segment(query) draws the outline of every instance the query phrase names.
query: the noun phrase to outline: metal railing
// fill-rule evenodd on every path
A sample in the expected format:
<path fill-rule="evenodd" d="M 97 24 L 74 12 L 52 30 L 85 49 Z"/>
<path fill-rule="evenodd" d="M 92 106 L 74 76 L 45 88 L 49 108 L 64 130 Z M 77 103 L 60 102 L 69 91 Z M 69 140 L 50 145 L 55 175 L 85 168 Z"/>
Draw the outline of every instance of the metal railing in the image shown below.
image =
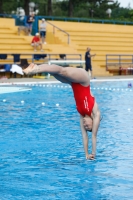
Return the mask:
<path fill-rule="evenodd" d="M 0 71 L 1 75 L 3 74 L 5 76 L 10 73 L 10 79 L 13 75 L 14 78 L 18 77 L 16 75 L 16 73 L 12 74 L 10 71 L 12 65 L 15 64 L 16 64 L 22 67 L 23 68 L 27 67 L 30 63 L 31 62 L 38 64 L 42 64 L 45 63 L 49 64 L 50 61 L 54 61 L 54 64 L 58 61 L 58 64 L 56 63 L 58 65 L 62 66 L 63 67 L 68 67 L 70 63 L 71 64 L 77 65 L 77 64 L 79 65 L 75 67 L 80 67 L 80 68 L 84 67 L 81 65 L 85 62 L 83 61 L 82 60 L 82 55 L 80 54 L 41 54 L 41 51 L 40 54 L 36 53 L 35 54 L 27 53 L 16 54 L 12 53 L 0 53 L 0 55 L 5 55 L 10 56 L 10 57 L 10 58 L 2 59 L 0 60 L 3 62 L 0 62 Z M 11 56 L 15 56 L 13 55 L 20 55 L 20 60 L 15 62 L 13 58 L 15 57 L 12 57 L 12 59 Z M 42 56 L 39 60 L 37 59 L 39 58 L 34 56 Z M 64 58 L 59 57 L 61 56 L 65 56 Z M 44 55 L 46 55 L 47 56 L 43 58 Z M 49 78 L 49 75 L 48 76 Z"/>
<path fill-rule="evenodd" d="M 98 23 L 107 24 L 105 23 L 110 24 L 114 24 L 129 25 L 133 25 L 133 22 L 131 21 L 124 21 L 112 19 L 113 20 L 107 19 L 99 19 L 89 18 L 85 18 L 69 17 L 65 17 L 49 16 L 38 16 L 39 19 L 44 18 L 47 20 L 58 21 L 66 21 L 70 22 L 68 21 L 79 22 L 83 22 L 94 23 Z"/>
<path fill-rule="evenodd" d="M 82 60 L 82 54 L 65 54 L 65 58 L 63 59 L 66 60 L 77 60 L 75 59 L 79 60 Z M 60 55 L 64 55 L 64 54 L 47 54 L 48 58 L 48 61 L 53 60 L 52 57 L 53 56 L 59 56 L 60 58 Z M 54 57 L 54 59 L 55 59 L 55 58 Z"/>
<path fill-rule="evenodd" d="M 53 34 L 55 34 L 55 29 L 57 29 L 63 32 L 67 35 L 67 43 L 70 44 L 70 37 L 69 33 L 68 33 L 62 29 L 58 27 L 51 23 L 52 22 L 47 21 L 47 23 L 53 26 Z"/>
<path fill-rule="evenodd" d="M 19 54 L 15 53 L 0 53 L 0 57 L 2 55 L 6 55 L 7 57 L 5 58 L 0 58 L 0 65 L 11 63 L 12 65 L 12 63 L 16 64 L 14 63 L 18 63 L 22 60 L 20 59 L 26 59 L 32 62 L 36 62 L 36 60 L 41 61 L 39 62 L 44 63 L 48 62 L 47 63 L 52 60 L 65 60 L 63 61 L 68 60 L 66 61 L 72 60 L 70 61 L 75 60 L 83 61 L 82 60 L 82 54 L 58 54 L 60 53 L 56 54 L 50 54 L 39 52 L 41 53 L 17 53 Z M 14 59 L 14 55 L 18 55 L 19 57 L 19 61 L 15 62 Z M 9 55 L 11 57 L 9 58 L 8 58 Z M 61 58 L 61 56 L 63 57 L 65 58 Z M 40 60 L 39 58 L 40 55 Z M 38 55 L 38 59 L 37 57 Z M 44 55 L 44 59 L 43 57 Z"/>
<path fill-rule="evenodd" d="M 131 21 L 124 21 L 113 19 L 102 19 L 90 18 L 86 18 L 70 17 L 65 17 L 49 16 L 35 16 L 40 19 L 43 18 L 45 18 L 47 20 L 52 20 L 52 21 L 56 20 L 57 22 L 57 20 L 62 21 L 68 21 L 83 22 L 96 23 L 100 23 L 104 24 L 108 23 L 109 24 L 116 24 L 129 25 L 133 25 L 133 22 Z M 1 12 L 0 17 L 9 18 L 17 18 L 17 16 L 13 14 L 2 14 Z"/>
<path fill-rule="evenodd" d="M 110 67 L 112 66 L 122 68 L 120 67 L 128 66 L 129 68 L 133 68 L 133 54 L 107 54 L 106 57 L 106 69 L 108 72 L 109 68 Z"/>

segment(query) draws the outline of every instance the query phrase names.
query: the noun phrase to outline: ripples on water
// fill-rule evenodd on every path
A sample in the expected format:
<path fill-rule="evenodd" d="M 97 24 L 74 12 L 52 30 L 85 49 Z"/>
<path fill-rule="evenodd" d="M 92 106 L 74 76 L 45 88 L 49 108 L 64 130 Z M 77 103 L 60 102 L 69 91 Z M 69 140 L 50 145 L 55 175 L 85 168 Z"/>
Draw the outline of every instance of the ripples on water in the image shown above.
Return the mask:
<path fill-rule="evenodd" d="M 133 150 L 132 146 L 133 136 L 133 92 L 123 91 L 115 91 L 96 90 L 92 91 L 96 97 L 98 103 L 103 116 L 98 135 L 97 152 L 97 158 L 93 161 L 89 161 L 85 160 L 79 124 L 79 116 L 75 108 L 75 104 L 71 88 L 47 88 L 33 87 L 32 91 L 23 93 L 5 94 L 0 96 L 1 103 L 0 106 L 0 119 L 1 123 L 0 138 L 0 200 L 14 200 L 18 199 L 31 200 L 41 199 L 48 200 L 118 200 L 116 199 L 126 200 L 133 199 Z M 92 87 L 112 87 L 111 83 L 93 83 Z M 113 87 L 120 88 L 127 88 L 127 82 L 118 83 L 114 82 Z M 91 148 L 91 135 L 89 132 L 90 140 L 89 148 Z M 26 101 L 22 106 L 21 102 L 22 100 Z M 46 106 L 42 106 L 42 102 L 45 102 Z M 4 99 L 8 100 L 5 102 L 1 101 Z M 56 106 L 57 102 L 60 106 Z"/>

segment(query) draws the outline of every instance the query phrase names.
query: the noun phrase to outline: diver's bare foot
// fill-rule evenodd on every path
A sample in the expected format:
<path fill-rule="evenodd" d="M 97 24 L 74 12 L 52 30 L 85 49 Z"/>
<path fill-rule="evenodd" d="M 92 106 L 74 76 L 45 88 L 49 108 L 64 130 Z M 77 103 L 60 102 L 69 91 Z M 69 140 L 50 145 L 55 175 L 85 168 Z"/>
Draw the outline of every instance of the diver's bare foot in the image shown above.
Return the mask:
<path fill-rule="evenodd" d="M 31 63 L 27 68 L 23 70 L 24 73 L 28 75 L 37 73 L 38 70 L 38 66 L 36 65 L 37 64 Z"/>

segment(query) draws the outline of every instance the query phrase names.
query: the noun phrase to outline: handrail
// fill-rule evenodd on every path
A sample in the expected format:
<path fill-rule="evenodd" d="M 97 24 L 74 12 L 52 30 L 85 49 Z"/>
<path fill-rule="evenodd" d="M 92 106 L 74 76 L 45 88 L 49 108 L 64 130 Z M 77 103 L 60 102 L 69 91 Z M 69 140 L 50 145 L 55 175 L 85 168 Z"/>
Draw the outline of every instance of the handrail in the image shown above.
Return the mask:
<path fill-rule="evenodd" d="M 121 65 L 126 65 L 124 64 L 129 65 L 133 65 L 133 54 L 107 54 L 106 57 L 106 69 L 108 72 L 108 66 L 114 65 L 112 66 L 117 66 L 121 67 Z M 126 61 L 124 62 L 123 62 L 121 61 Z M 129 62 L 125 62 L 127 61 Z M 111 62 L 112 61 L 114 62 Z"/>
<path fill-rule="evenodd" d="M 70 36 L 67 32 L 56 26 L 48 21 L 46 22 L 53 26 L 53 34 L 55 34 L 55 28 L 56 28 L 61 31 L 65 33 L 66 35 L 67 33 L 68 38 L 68 42 L 66 43 L 70 44 Z"/>
<path fill-rule="evenodd" d="M 34 62 L 34 60 L 37 60 L 33 57 L 35 56 L 46 55 L 46 57 L 44 58 L 40 58 L 40 60 L 48 60 L 48 62 L 52 60 L 54 60 L 56 59 L 51 57 L 54 56 L 58 56 L 60 57 L 60 55 L 64 55 L 64 54 L 57 53 L 59 54 L 50 53 L 52 54 L 48 53 L 44 53 L 40 52 L 36 53 L 27 53 L 29 52 L 25 53 L 13 53 L 9 52 L 11 53 L 2 52 L 1 54 L 0 52 L 0 55 L 6 55 L 10 56 L 8 55 L 12 56 L 15 55 L 24 56 L 25 54 L 25 57 L 21 58 L 20 56 L 20 59 L 31 59 L 32 62 Z M 64 61 L 67 60 L 67 61 L 72 60 L 70 61 L 74 60 L 78 60 L 82 61 L 82 54 L 65 54 L 65 57 Z M 5 58 L 7 59 L 3 58 L 3 60 L 1 57 L 1 61 L 4 61 L 6 65 L 6 61 L 8 61 L 13 60 L 13 56 L 12 58 Z M 31 54 L 31 58 L 27 58 L 27 54 L 28 55 L 30 56 Z M 60 60 L 60 58 L 58 59 Z"/>

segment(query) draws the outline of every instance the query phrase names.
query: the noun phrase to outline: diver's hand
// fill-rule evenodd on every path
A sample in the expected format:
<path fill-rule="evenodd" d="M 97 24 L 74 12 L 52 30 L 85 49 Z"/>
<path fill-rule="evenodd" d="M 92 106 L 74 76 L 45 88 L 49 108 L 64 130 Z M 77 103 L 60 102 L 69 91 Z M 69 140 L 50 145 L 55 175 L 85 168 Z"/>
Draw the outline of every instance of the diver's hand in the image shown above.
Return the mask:
<path fill-rule="evenodd" d="M 93 154 L 87 154 L 86 157 L 86 159 L 93 160 L 95 159 L 95 155 Z"/>

